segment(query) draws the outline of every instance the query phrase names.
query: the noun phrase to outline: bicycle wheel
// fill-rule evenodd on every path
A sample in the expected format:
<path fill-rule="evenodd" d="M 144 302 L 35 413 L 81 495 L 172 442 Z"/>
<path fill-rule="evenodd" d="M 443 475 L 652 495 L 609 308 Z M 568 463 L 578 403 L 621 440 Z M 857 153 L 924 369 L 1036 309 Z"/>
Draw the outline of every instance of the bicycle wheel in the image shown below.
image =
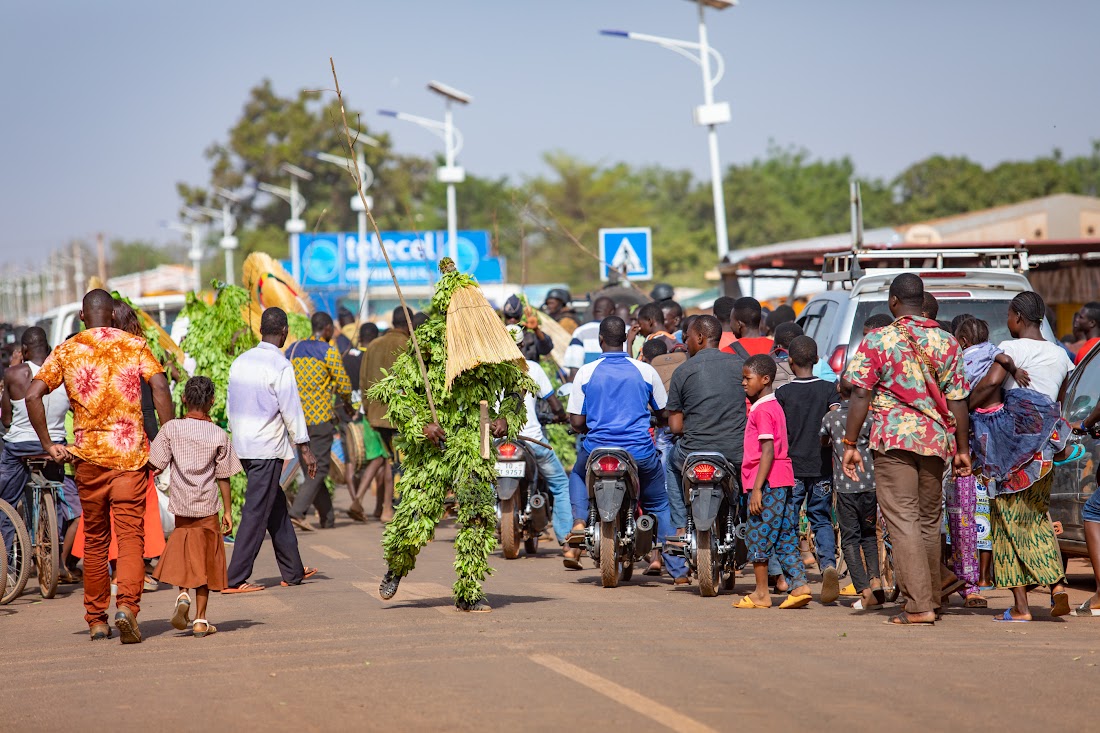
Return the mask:
<path fill-rule="evenodd" d="M 41 492 L 37 510 L 37 525 L 35 529 L 34 553 L 40 592 L 43 598 L 52 599 L 56 593 L 59 581 L 60 570 L 59 566 L 60 550 L 57 528 L 57 517 L 54 497 L 50 491 L 45 490 Z"/>
<path fill-rule="evenodd" d="M 6 589 L 0 600 L 0 605 L 6 605 L 16 598 L 23 592 L 30 573 L 31 542 L 27 530 L 19 513 L 7 502 L 0 500 L 0 524 L 10 531 L 14 527 L 12 546 L 6 548 Z"/>

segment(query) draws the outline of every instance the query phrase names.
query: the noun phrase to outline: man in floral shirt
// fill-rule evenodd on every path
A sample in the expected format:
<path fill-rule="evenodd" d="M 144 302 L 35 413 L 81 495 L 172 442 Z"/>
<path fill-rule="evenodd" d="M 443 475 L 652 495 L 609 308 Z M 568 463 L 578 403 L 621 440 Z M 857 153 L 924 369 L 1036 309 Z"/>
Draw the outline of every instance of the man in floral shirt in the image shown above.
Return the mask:
<path fill-rule="evenodd" d="M 99 288 L 86 294 L 80 316 L 87 328 L 58 346 L 44 363 L 27 391 L 28 416 L 44 448 L 57 462 L 76 460 L 75 476 L 85 523 L 84 600 L 92 641 L 110 637 L 106 613 L 110 599 L 110 576 L 108 562 L 112 515 L 118 543 L 116 621 L 123 643 L 141 642 L 137 620 L 144 579 L 143 553 L 149 445 L 143 427 L 141 384 L 146 380 L 152 389 L 154 402 L 162 425 L 173 417 L 173 407 L 165 373 L 144 339 L 112 327 L 113 297 Z M 74 413 L 74 446 L 68 447 L 52 442 L 46 425 L 42 396 L 64 385 Z"/>
<path fill-rule="evenodd" d="M 921 314 L 924 295 L 923 280 L 907 272 L 894 278 L 889 291 L 889 307 L 896 320 L 889 326 L 873 331 L 863 339 L 844 376 L 854 387 L 845 433 L 844 471 L 853 481 L 864 468 L 858 449 L 859 432 L 870 408 L 872 423 L 870 438 L 879 504 L 892 538 L 895 570 L 906 601 L 905 611 L 890 620 L 896 624 L 933 624 L 941 604 L 940 541 L 942 483 L 946 461 L 953 456 L 956 476 L 970 474 L 968 393 L 960 347 L 954 338 Z"/>

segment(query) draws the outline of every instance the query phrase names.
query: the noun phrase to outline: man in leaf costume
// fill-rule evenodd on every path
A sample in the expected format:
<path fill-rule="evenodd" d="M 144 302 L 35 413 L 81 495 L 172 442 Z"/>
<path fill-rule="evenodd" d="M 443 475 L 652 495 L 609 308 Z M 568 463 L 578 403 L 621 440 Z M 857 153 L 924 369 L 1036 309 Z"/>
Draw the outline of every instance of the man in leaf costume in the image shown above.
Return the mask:
<path fill-rule="evenodd" d="M 458 610 L 473 612 L 490 612 L 480 583 L 491 571 L 486 558 L 495 547 L 495 460 L 480 458 L 479 401 L 488 401 L 491 419 L 505 418 L 512 439 L 526 420 L 522 393 L 535 387 L 521 366 L 513 363 L 481 364 L 458 375 L 447 390 L 447 312 L 453 295 L 461 288 L 478 287 L 472 277 L 444 267 L 431 302 L 431 316 L 416 331 L 440 421 L 433 423 L 422 377 L 412 345 L 398 358 L 388 375 L 368 390 L 367 397 L 388 404 L 388 418 L 400 434 L 403 472 L 396 489 L 402 499 L 383 535 L 384 555 L 388 568 L 380 587 L 380 596 L 386 601 L 396 594 L 400 580 L 414 568 L 418 551 L 431 540 L 444 511 L 444 499 L 453 488 L 457 504 L 457 516 L 461 527 L 454 543 L 456 557 L 454 565 L 458 578 L 452 589 Z"/>

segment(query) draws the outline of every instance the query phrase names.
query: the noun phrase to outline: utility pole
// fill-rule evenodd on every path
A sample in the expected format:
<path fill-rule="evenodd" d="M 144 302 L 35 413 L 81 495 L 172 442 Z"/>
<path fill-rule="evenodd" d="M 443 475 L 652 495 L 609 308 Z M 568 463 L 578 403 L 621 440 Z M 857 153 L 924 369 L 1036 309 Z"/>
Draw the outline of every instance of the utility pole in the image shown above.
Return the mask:
<path fill-rule="evenodd" d="M 74 301 L 80 301 L 85 293 L 86 284 L 83 261 L 84 257 L 84 252 L 80 242 L 74 241 L 72 245 L 73 252 L 74 272 L 73 278 L 74 282 Z"/>
<path fill-rule="evenodd" d="M 98 271 L 98 276 L 105 287 L 107 280 L 107 267 L 104 237 L 102 233 L 98 233 L 96 241 L 97 245 Z"/>

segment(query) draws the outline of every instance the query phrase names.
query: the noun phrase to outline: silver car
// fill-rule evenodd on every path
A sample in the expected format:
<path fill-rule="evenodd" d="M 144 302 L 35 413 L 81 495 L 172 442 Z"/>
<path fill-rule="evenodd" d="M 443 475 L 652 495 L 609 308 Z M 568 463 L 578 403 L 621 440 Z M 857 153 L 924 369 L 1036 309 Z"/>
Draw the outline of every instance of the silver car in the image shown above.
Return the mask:
<path fill-rule="evenodd" d="M 1100 443 L 1089 436 L 1076 437 L 1072 440 L 1079 440 L 1086 449 L 1086 456 L 1079 461 L 1055 467 L 1051 501 L 1051 519 L 1061 523 L 1063 532 L 1058 538 L 1064 559 L 1073 556 L 1087 556 L 1082 515 L 1082 510 L 1092 493 L 1097 490 L 1097 469 L 1100 464 Z M 1072 423 L 1080 421 L 1087 417 L 1095 405 L 1100 394 L 1100 356 L 1095 349 L 1071 374 L 1063 403 L 1063 416 Z"/>
<path fill-rule="evenodd" d="M 805 333 L 817 342 L 820 354 L 827 359 L 834 372 L 841 374 L 862 339 L 864 322 L 875 313 L 889 314 L 888 295 L 890 283 L 899 274 L 912 271 L 923 279 L 926 291 L 935 296 L 939 304 L 938 320 L 947 324 L 958 315 L 969 314 L 986 321 L 989 325 L 991 343 L 998 343 L 1010 337 L 1006 325 L 1008 304 L 1018 293 L 1033 290 L 1024 274 L 1002 269 L 924 269 L 904 270 L 892 269 L 869 270 L 847 290 L 830 290 L 815 296 L 807 303 L 798 320 Z M 1041 329 L 1048 340 L 1057 341 L 1045 320 Z"/>

